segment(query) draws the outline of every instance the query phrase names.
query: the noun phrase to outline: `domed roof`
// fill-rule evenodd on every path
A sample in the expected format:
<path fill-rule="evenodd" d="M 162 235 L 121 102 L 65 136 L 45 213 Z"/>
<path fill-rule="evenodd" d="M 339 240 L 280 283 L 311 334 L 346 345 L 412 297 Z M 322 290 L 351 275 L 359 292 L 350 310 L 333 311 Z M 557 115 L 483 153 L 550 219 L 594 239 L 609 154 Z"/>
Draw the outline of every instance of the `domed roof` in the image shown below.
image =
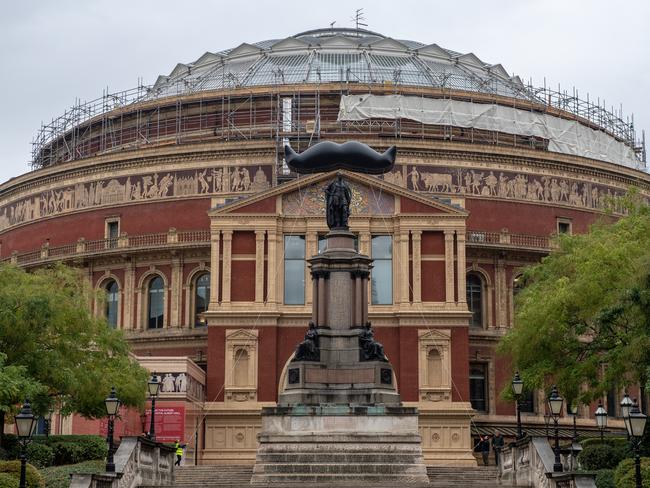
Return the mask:
<path fill-rule="evenodd" d="M 306 31 L 284 39 L 267 40 L 250 44 L 244 43 L 235 48 L 215 53 L 207 52 L 192 63 L 177 65 L 169 75 L 158 77 L 149 96 L 153 98 L 215 89 L 275 85 L 339 82 L 364 84 L 389 83 L 404 85 L 456 89 L 529 99 L 533 97 L 518 77 L 511 77 L 500 64 L 490 65 L 471 53 L 463 54 L 432 44 L 425 44 L 410 40 L 396 40 L 375 32 L 360 29 L 332 28 Z"/>

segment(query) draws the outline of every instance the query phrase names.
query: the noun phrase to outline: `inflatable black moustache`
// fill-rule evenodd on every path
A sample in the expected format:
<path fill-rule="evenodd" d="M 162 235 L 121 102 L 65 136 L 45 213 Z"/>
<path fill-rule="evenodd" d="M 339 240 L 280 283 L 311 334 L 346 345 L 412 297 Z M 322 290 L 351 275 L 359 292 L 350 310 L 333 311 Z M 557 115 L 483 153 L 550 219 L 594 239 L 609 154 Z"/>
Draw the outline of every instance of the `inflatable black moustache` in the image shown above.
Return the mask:
<path fill-rule="evenodd" d="M 328 141 L 324 141 L 314 145 L 300 154 L 296 153 L 289 145 L 285 145 L 285 160 L 291 170 L 302 174 L 324 172 L 340 169 L 369 174 L 381 174 L 390 171 L 394 165 L 396 154 L 396 147 L 392 146 L 382 154 L 375 151 L 367 145 L 356 141 L 351 141 L 340 144 Z"/>

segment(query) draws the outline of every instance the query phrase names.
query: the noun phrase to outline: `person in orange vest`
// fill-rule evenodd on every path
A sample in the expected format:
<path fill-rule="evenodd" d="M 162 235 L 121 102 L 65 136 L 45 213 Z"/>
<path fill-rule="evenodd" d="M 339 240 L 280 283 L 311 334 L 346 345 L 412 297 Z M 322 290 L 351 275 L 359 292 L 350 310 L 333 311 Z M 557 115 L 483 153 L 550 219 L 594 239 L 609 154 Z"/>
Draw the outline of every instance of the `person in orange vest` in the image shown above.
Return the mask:
<path fill-rule="evenodd" d="M 179 440 L 176 440 L 174 447 L 176 451 L 176 460 L 175 464 L 176 466 L 180 466 L 183 454 L 183 449 L 185 448 L 185 444 L 181 445 Z"/>

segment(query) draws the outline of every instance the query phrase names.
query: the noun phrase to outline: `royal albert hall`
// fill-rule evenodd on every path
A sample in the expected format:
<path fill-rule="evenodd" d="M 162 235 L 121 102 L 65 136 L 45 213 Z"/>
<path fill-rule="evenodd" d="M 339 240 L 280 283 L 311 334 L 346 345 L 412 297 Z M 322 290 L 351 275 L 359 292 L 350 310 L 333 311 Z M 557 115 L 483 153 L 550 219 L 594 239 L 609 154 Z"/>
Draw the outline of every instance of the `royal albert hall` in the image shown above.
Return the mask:
<path fill-rule="evenodd" d="M 0 185 L 0 259 L 30 269 L 61 261 L 81 268 L 94 289 L 106 291 L 106 300 L 92 304 L 111 326 L 123 330 L 140 362 L 158 375 L 163 385 L 157 405 L 156 432 L 162 440 L 182 439 L 200 463 L 254 463 L 262 406 L 273 406 L 286 379 L 286 368 L 312 317 L 313 283 L 306 260 L 322 251 L 326 231 L 323 190 L 335 174 L 295 175 L 283 161 L 285 144 L 299 153 L 318 142 L 358 140 L 381 152 L 395 144 L 398 156 L 393 171 L 380 176 L 344 172 L 353 194 L 350 223 L 359 251 L 374 258 L 368 295 L 370 321 L 395 371 L 395 383 L 405 405 L 419 408 L 423 450 L 428 463 L 472 463 L 473 435 L 496 428 L 514 433 L 515 405 L 499 396 L 513 378 L 509 360 L 496 354 L 498 341 L 513 325 L 513 302 L 521 269 L 550 253 L 556 233 L 579 233 L 608 212 L 620 213 L 619 199 L 632 187 L 650 196 L 650 179 L 645 170 L 645 150 L 625 116 L 576 93 L 526 84 L 501 66 L 433 44 L 394 39 L 362 29 L 319 29 L 203 54 L 191 63 L 180 63 L 154 83 L 78 104 L 40 130 L 34 141 L 31 170 Z M 529 392 L 523 405 L 523 423 L 544 430 L 544 393 Z M 54 432 L 97 432 L 97 423 L 71 416 L 54 420 Z M 117 430 L 123 434 L 141 433 L 147 421 L 136 413 Z M 586 406 L 579 411 L 578 425 L 594 425 L 593 412 Z M 615 415 L 618 395 L 613 393 L 607 410 Z"/>

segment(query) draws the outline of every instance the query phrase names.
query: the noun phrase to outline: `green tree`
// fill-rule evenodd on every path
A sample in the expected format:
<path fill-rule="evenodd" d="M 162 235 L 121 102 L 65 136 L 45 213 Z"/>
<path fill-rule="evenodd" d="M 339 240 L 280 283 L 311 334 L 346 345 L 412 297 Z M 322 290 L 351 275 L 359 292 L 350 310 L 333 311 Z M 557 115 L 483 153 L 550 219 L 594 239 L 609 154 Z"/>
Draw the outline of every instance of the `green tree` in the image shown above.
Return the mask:
<path fill-rule="evenodd" d="M 27 395 L 31 398 L 35 412 L 42 413 L 52 406 L 56 406 L 65 414 L 75 412 L 90 418 L 105 416 L 104 400 L 113 385 L 117 388 L 119 397 L 125 405 L 139 407 L 143 405 L 148 374 L 129 353 L 129 346 L 121 331 L 110 328 L 104 319 L 93 315 L 88 305 L 96 298 L 79 270 L 59 264 L 30 273 L 12 265 L 0 265 L 0 382 L 0 415 L 14 411 Z"/>
<path fill-rule="evenodd" d="M 627 216 L 613 223 L 604 220 L 594 225 L 587 234 L 560 237 L 557 250 L 537 264 L 526 269 L 523 276 L 525 287 L 517 296 L 515 326 L 500 342 L 499 351 L 510 356 L 528 386 L 539 388 L 555 382 L 565 398 L 586 403 L 596 398 L 612 387 L 634 383 L 647 384 L 650 361 L 650 210 L 646 204 L 631 202 Z"/>

